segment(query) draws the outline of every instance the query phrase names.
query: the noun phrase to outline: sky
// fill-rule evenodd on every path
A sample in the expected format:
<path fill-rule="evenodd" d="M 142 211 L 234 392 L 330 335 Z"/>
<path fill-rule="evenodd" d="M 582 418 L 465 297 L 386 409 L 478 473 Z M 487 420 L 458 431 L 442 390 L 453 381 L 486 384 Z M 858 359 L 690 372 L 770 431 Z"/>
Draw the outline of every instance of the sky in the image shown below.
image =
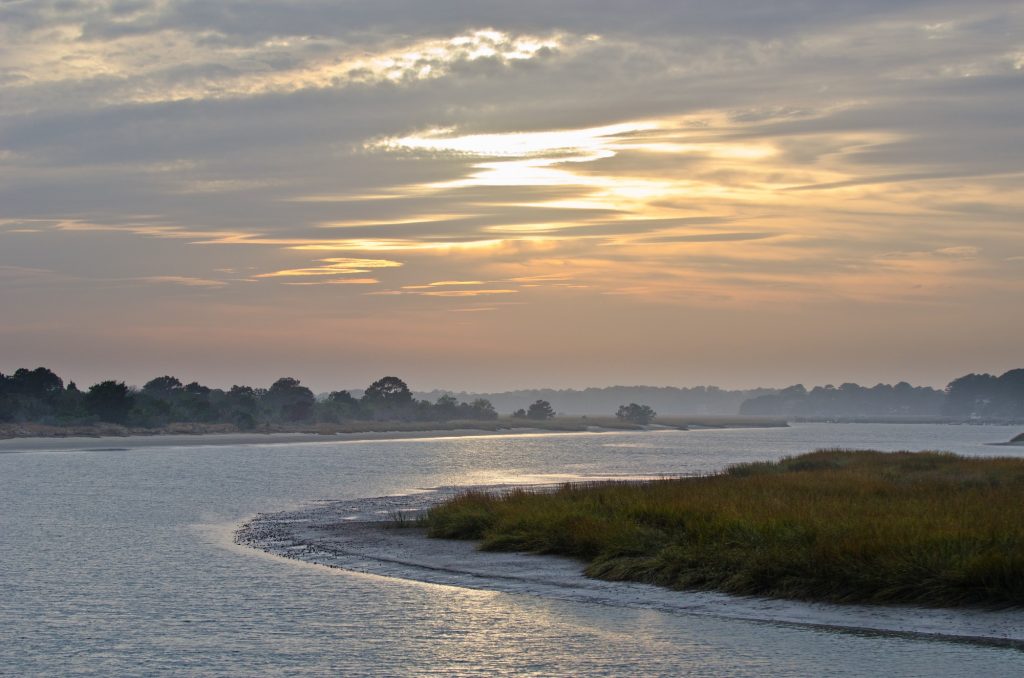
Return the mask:
<path fill-rule="evenodd" d="M 138 384 L 165 373 L 213 386 L 266 385 L 281 376 L 294 376 L 317 390 L 362 386 L 388 373 L 418 388 L 485 390 L 630 384 L 742 387 L 908 381 L 937 387 L 966 372 L 1000 372 L 1024 365 L 1024 6 L 1017 2 L 771 0 L 760 2 L 523 0 L 499 2 L 453 0 L 0 0 L 0 373 L 42 364 L 83 385 L 114 377 Z"/>

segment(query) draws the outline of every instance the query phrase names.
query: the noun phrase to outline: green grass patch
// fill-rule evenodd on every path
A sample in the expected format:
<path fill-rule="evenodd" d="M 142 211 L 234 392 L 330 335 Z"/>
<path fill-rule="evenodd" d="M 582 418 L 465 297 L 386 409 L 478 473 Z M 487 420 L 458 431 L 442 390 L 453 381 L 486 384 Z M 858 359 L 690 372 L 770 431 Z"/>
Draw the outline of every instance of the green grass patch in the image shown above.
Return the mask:
<path fill-rule="evenodd" d="M 567 484 L 550 493 L 520 489 L 498 494 L 467 492 L 431 509 L 422 520 L 432 537 L 482 540 L 481 549 L 568 555 L 586 562 L 586 574 L 603 579 L 647 582 L 669 587 L 836 602 L 1011 606 L 1024 605 L 1024 460 L 1005 458 L 966 458 L 946 453 L 823 450 L 774 462 L 743 464 L 711 476 L 644 481 Z"/>

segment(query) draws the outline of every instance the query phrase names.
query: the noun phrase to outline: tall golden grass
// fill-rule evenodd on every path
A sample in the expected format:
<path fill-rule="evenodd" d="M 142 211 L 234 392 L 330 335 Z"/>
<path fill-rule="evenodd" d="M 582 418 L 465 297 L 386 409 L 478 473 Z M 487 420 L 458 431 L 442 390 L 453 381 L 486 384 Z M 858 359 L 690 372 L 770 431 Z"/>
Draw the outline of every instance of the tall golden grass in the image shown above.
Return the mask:
<path fill-rule="evenodd" d="M 553 492 L 517 490 L 496 495 L 471 491 L 431 509 L 423 520 L 431 537 L 480 539 L 484 550 L 516 550 L 569 555 L 587 562 L 586 574 L 604 579 L 640 581 L 681 589 L 711 589 L 733 593 L 840 602 L 911 603 L 938 606 L 973 604 L 1004 606 L 1024 604 L 1024 460 L 1005 458 L 967 459 L 946 453 L 823 450 L 779 461 L 738 465 L 711 476 L 646 481 L 563 485 Z"/>

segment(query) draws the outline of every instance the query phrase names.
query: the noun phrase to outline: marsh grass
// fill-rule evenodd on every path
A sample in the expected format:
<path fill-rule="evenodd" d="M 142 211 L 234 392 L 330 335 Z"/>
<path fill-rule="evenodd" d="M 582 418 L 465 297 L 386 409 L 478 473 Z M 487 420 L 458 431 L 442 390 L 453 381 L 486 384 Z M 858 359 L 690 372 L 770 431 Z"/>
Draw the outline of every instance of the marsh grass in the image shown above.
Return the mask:
<path fill-rule="evenodd" d="M 1024 460 L 1004 458 L 972 459 L 945 453 L 823 450 L 779 461 L 738 465 L 711 476 L 644 481 L 567 484 L 550 493 L 518 489 L 495 495 L 470 491 L 431 509 L 423 521 L 432 537 L 482 540 L 481 549 L 561 554 L 584 560 L 587 574 L 602 579 L 640 581 L 681 589 L 698 589 L 834 602 L 909 603 L 937 606 L 963 605 L 1015 606 L 1024 604 Z"/>
<path fill-rule="evenodd" d="M 413 510 L 391 509 L 387 511 L 388 517 L 387 521 L 384 521 L 385 526 L 398 529 L 416 527 L 421 526 L 423 517 L 422 513 L 418 510 Z"/>

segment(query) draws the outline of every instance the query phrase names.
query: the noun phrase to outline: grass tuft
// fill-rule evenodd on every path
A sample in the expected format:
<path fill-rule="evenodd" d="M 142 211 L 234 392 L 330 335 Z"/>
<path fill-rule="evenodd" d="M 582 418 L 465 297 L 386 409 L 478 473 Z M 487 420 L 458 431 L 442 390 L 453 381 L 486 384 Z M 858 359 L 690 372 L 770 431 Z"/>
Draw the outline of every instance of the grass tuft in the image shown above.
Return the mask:
<path fill-rule="evenodd" d="M 585 561 L 587 575 L 612 580 L 640 581 L 671 587 L 833 602 L 911 603 L 935 606 L 976 605 L 1017 606 L 1024 604 L 1024 460 L 1006 458 L 968 459 L 947 453 L 822 450 L 773 462 L 743 463 L 711 476 L 646 481 L 567 484 L 550 493 L 519 489 L 501 493 L 467 492 L 429 510 L 423 520 L 431 537 L 480 540 L 482 549 L 561 554 Z"/>

